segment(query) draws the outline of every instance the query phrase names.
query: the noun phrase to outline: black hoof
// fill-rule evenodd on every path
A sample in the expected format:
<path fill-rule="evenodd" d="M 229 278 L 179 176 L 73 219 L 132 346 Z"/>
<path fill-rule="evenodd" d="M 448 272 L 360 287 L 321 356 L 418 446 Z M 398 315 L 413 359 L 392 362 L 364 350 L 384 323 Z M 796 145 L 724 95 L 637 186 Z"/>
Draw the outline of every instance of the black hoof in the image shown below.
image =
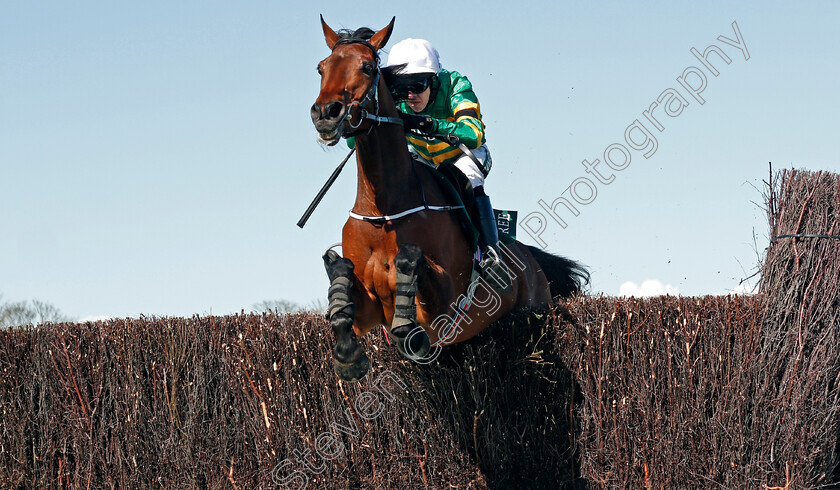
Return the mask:
<path fill-rule="evenodd" d="M 360 359 L 352 363 L 343 363 L 335 359 L 334 360 L 334 368 L 337 375 L 342 380 L 350 382 L 356 382 L 360 380 L 365 376 L 369 369 L 369 358 L 363 353 Z"/>
<path fill-rule="evenodd" d="M 430 339 L 424 329 L 418 326 L 413 329 L 404 337 L 396 337 L 398 349 L 402 355 L 411 360 L 421 359 L 426 357 L 429 353 L 431 349 Z"/>

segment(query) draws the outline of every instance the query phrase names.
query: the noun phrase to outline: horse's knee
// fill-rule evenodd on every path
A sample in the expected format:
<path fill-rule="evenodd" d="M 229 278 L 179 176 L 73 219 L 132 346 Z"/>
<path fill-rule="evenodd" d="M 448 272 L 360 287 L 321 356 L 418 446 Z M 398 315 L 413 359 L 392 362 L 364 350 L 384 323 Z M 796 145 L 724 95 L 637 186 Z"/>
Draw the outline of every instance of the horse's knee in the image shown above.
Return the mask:
<path fill-rule="evenodd" d="M 355 306 L 352 299 L 353 278 L 352 280 L 353 266 L 351 261 L 345 258 L 340 258 L 331 262 L 328 268 L 328 273 L 331 280 L 328 295 L 328 311 L 327 316 L 336 335 L 337 344 L 334 352 L 336 356 L 347 357 L 356 350 L 352 336 L 352 327 L 355 315 Z"/>
<path fill-rule="evenodd" d="M 352 277 L 354 269 L 354 264 L 349 259 L 342 257 L 336 259 L 332 259 L 328 262 L 327 255 L 324 258 L 328 276 L 332 283 L 338 277 Z"/>
<path fill-rule="evenodd" d="M 398 273 L 401 273 L 409 275 L 414 275 L 419 267 L 424 262 L 424 256 L 422 248 L 418 245 L 411 243 L 404 243 L 399 246 L 399 250 L 394 259 L 394 263 Z"/>
<path fill-rule="evenodd" d="M 352 279 L 354 267 L 353 263 L 348 259 L 344 258 L 340 258 L 331 262 L 328 266 L 327 271 L 331 282 L 328 294 L 328 318 L 332 319 L 339 313 L 344 313 L 352 319 L 354 314 L 353 305 L 351 298 L 351 289 L 353 285 Z"/>

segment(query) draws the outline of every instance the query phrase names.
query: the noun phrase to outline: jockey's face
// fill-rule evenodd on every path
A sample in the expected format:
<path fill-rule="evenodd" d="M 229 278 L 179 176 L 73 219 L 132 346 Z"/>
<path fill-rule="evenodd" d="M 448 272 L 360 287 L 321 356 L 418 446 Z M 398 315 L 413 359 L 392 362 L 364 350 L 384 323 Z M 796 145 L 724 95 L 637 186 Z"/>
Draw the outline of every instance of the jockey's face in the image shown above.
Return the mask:
<path fill-rule="evenodd" d="M 410 91 L 408 93 L 408 97 L 406 101 L 409 106 L 414 112 L 418 113 L 424 110 L 428 104 L 430 98 L 431 88 L 430 86 L 418 94 L 416 94 Z"/>

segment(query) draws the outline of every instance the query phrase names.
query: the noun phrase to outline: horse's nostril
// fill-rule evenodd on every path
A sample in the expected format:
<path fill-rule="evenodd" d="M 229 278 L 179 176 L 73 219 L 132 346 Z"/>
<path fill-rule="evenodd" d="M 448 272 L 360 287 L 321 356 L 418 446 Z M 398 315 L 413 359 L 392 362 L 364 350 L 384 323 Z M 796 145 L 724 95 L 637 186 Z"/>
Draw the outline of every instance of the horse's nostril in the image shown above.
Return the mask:
<path fill-rule="evenodd" d="M 339 117 L 342 111 L 343 105 L 339 102 L 331 102 L 326 108 L 326 117 L 329 119 L 334 119 Z"/>

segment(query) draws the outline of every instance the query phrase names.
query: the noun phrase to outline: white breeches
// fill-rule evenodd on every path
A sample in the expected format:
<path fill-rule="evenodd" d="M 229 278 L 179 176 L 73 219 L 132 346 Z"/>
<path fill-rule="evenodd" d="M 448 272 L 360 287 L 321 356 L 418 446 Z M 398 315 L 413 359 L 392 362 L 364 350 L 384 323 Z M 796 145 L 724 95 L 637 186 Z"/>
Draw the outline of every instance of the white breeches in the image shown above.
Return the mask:
<path fill-rule="evenodd" d="M 481 168 L 480 169 L 471 158 L 465 154 L 462 154 L 454 163 L 455 166 L 465 174 L 474 188 L 484 185 L 485 178 Z M 483 165 L 489 156 L 489 151 L 485 143 L 484 145 L 472 150 L 472 152 L 475 156 Z"/>

